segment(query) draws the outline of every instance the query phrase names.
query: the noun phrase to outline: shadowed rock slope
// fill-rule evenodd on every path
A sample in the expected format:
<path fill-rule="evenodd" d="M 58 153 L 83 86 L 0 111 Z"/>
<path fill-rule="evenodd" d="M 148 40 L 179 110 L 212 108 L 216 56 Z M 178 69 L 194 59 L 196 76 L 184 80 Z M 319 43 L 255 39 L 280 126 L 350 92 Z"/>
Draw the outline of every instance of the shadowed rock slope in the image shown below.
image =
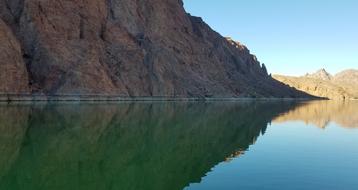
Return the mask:
<path fill-rule="evenodd" d="M 322 69 L 312 74 L 307 74 L 301 77 L 296 77 L 277 75 L 272 76 L 277 80 L 280 81 L 290 86 L 307 93 L 315 96 L 328 98 L 330 99 L 337 100 L 358 99 L 358 70 L 346 70 L 339 73 L 333 76 L 327 72 L 323 69 Z"/>
<path fill-rule="evenodd" d="M 193 17 L 186 13 L 181 0 L 63 0 L 59 1 L 49 0 L 0 0 L 0 59 L 0 77 L 2 81 L 0 85 L 0 94 L 68 95 L 105 95 L 129 97 L 165 96 L 170 97 L 305 97 L 306 95 L 281 84 L 268 76 L 266 69 L 249 51 L 246 47 L 231 40 L 227 40 L 214 31 L 198 17 Z"/>

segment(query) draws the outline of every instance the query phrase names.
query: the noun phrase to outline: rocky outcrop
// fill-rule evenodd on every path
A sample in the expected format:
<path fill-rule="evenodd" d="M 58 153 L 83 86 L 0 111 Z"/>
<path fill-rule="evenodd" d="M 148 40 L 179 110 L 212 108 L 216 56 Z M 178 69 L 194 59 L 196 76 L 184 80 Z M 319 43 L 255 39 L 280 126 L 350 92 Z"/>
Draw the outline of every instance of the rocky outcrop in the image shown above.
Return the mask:
<path fill-rule="evenodd" d="M 0 19 L 0 94 L 4 92 L 10 94 L 28 94 L 29 92 L 28 79 L 28 75 L 27 71 L 26 66 L 22 58 L 21 49 L 20 44 L 5 23 Z"/>
<path fill-rule="evenodd" d="M 308 96 L 281 84 L 267 75 L 266 67 L 262 66 L 246 47 L 224 38 L 214 31 L 198 17 L 193 17 L 186 13 L 181 0 L 143 0 L 139 1 L 127 0 L 63 0 L 59 1 L 49 0 L 0 0 L 0 9 L 1 31 L 7 37 L 2 37 L 0 48 L 6 50 L 1 57 L 0 63 L 1 67 L 0 74 L 2 80 L 6 79 L 5 87 L 0 86 L 0 92 L 4 94 L 29 92 L 32 94 L 49 95 L 105 95 L 129 97 L 165 96 L 174 97 L 306 97 Z"/>
<path fill-rule="evenodd" d="M 328 81 L 332 79 L 333 77 L 332 75 L 328 73 L 325 69 L 321 69 L 316 72 L 312 74 L 309 73 L 305 75 L 305 77 L 310 78 L 312 78 L 322 80 L 326 80 Z"/>
<path fill-rule="evenodd" d="M 272 76 L 277 80 L 297 89 L 303 91 L 307 93 L 315 96 L 327 98 L 337 100 L 358 99 L 358 70 L 347 70 L 342 72 L 335 75 L 334 76 L 328 73 L 323 69 L 322 69 L 317 72 L 313 74 L 307 74 L 301 77 L 294 77 L 279 75 Z"/>

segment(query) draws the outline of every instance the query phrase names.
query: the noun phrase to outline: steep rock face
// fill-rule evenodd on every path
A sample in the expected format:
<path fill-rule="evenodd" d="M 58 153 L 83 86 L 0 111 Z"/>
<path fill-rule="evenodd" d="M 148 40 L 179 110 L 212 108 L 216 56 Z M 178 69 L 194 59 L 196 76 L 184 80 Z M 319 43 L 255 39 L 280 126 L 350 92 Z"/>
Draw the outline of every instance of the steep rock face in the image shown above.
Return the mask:
<path fill-rule="evenodd" d="M 25 63 L 23 62 L 20 45 L 7 26 L 1 19 L 0 21 L 0 94 L 4 93 L 11 94 L 25 94 L 29 93 L 27 72 Z"/>
<path fill-rule="evenodd" d="M 63 0 L 59 1 L 51 0 L 0 0 L 0 16 L 6 25 L 21 44 L 22 56 L 19 52 L 20 48 L 16 48 L 18 54 L 15 59 L 26 64 L 29 77 L 28 81 L 22 83 L 23 87 L 29 84 L 32 94 L 57 95 L 78 95 L 153 96 L 188 97 L 198 96 L 231 97 L 301 97 L 305 95 L 287 87 L 269 77 L 266 70 L 249 51 L 246 47 L 232 43 L 215 32 L 199 18 L 188 15 L 185 11 L 181 0 Z M 1 75 L 12 77 L 6 69 L 1 69 Z"/>
<path fill-rule="evenodd" d="M 332 79 L 332 75 L 328 73 L 325 69 L 321 69 L 316 72 L 312 74 L 309 74 L 309 73 L 305 75 L 305 77 L 310 78 L 312 78 L 322 80 L 330 80 Z"/>

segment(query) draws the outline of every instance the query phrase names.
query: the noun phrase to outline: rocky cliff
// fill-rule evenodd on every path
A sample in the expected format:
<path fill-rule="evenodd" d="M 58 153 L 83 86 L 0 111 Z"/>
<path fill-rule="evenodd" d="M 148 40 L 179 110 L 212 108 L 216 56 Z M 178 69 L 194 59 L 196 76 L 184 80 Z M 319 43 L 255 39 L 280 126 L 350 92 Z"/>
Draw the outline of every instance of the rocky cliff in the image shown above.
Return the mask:
<path fill-rule="evenodd" d="M 184 11 L 182 0 L 25 0 L 0 0 L 0 76 L 1 80 L 0 89 L 0 94 L 72 95 L 105 95 L 129 97 L 138 96 L 142 97 L 153 96 L 180 97 L 302 97 L 307 95 L 298 92 L 276 81 L 269 77 L 266 70 L 245 46 L 224 38 L 214 31 L 200 18 L 191 16 Z"/>
<path fill-rule="evenodd" d="M 273 76 L 275 79 L 284 83 L 299 90 L 301 90 L 309 94 L 316 96 L 323 97 L 336 100 L 349 99 L 358 99 L 358 70 L 346 70 L 339 73 L 335 75 L 331 75 L 323 69 L 322 69 L 312 74 L 307 74 L 301 77 L 294 77 L 278 75 Z"/>

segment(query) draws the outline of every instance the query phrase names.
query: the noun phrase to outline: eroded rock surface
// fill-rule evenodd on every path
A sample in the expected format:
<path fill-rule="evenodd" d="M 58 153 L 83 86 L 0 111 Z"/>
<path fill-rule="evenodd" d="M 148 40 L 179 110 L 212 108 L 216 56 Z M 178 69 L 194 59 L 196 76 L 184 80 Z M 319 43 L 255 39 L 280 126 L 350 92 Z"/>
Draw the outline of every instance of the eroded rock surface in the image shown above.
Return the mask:
<path fill-rule="evenodd" d="M 296 77 L 277 75 L 272 76 L 277 80 L 280 81 L 290 86 L 307 93 L 315 96 L 328 98 L 334 100 L 339 100 L 358 99 L 358 70 L 346 70 L 339 73 L 335 75 L 331 75 L 323 69 L 322 69 L 313 74 L 309 74 L 300 77 Z"/>
<path fill-rule="evenodd" d="M 0 19 L 0 93 L 5 92 L 9 94 L 28 94 L 29 92 L 28 79 L 28 75 L 25 63 L 23 62 L 20 45 L 15 37 L 5 23 Z"/>
<path fill-rule="evenodd" d="M 8 82 L 0 86 L 0 93 L 21 92 L 29 92 L 33 94 L 56 95 L 104 95 L 129 96 L 204 97 L 302 97 L 306 95 L 281 84 L 268 76 L 266 68 L 260 64 L 247 48 L 224 38 L 214 31 L 198 17 L 193 17 L 186 13 L 181 0 L 60 0 L 0 0 L 0 7 L 1 31 L 2 35 L 0 48 L 6 50 L 1 54 L 0 67 L 0 77 Z"/>

